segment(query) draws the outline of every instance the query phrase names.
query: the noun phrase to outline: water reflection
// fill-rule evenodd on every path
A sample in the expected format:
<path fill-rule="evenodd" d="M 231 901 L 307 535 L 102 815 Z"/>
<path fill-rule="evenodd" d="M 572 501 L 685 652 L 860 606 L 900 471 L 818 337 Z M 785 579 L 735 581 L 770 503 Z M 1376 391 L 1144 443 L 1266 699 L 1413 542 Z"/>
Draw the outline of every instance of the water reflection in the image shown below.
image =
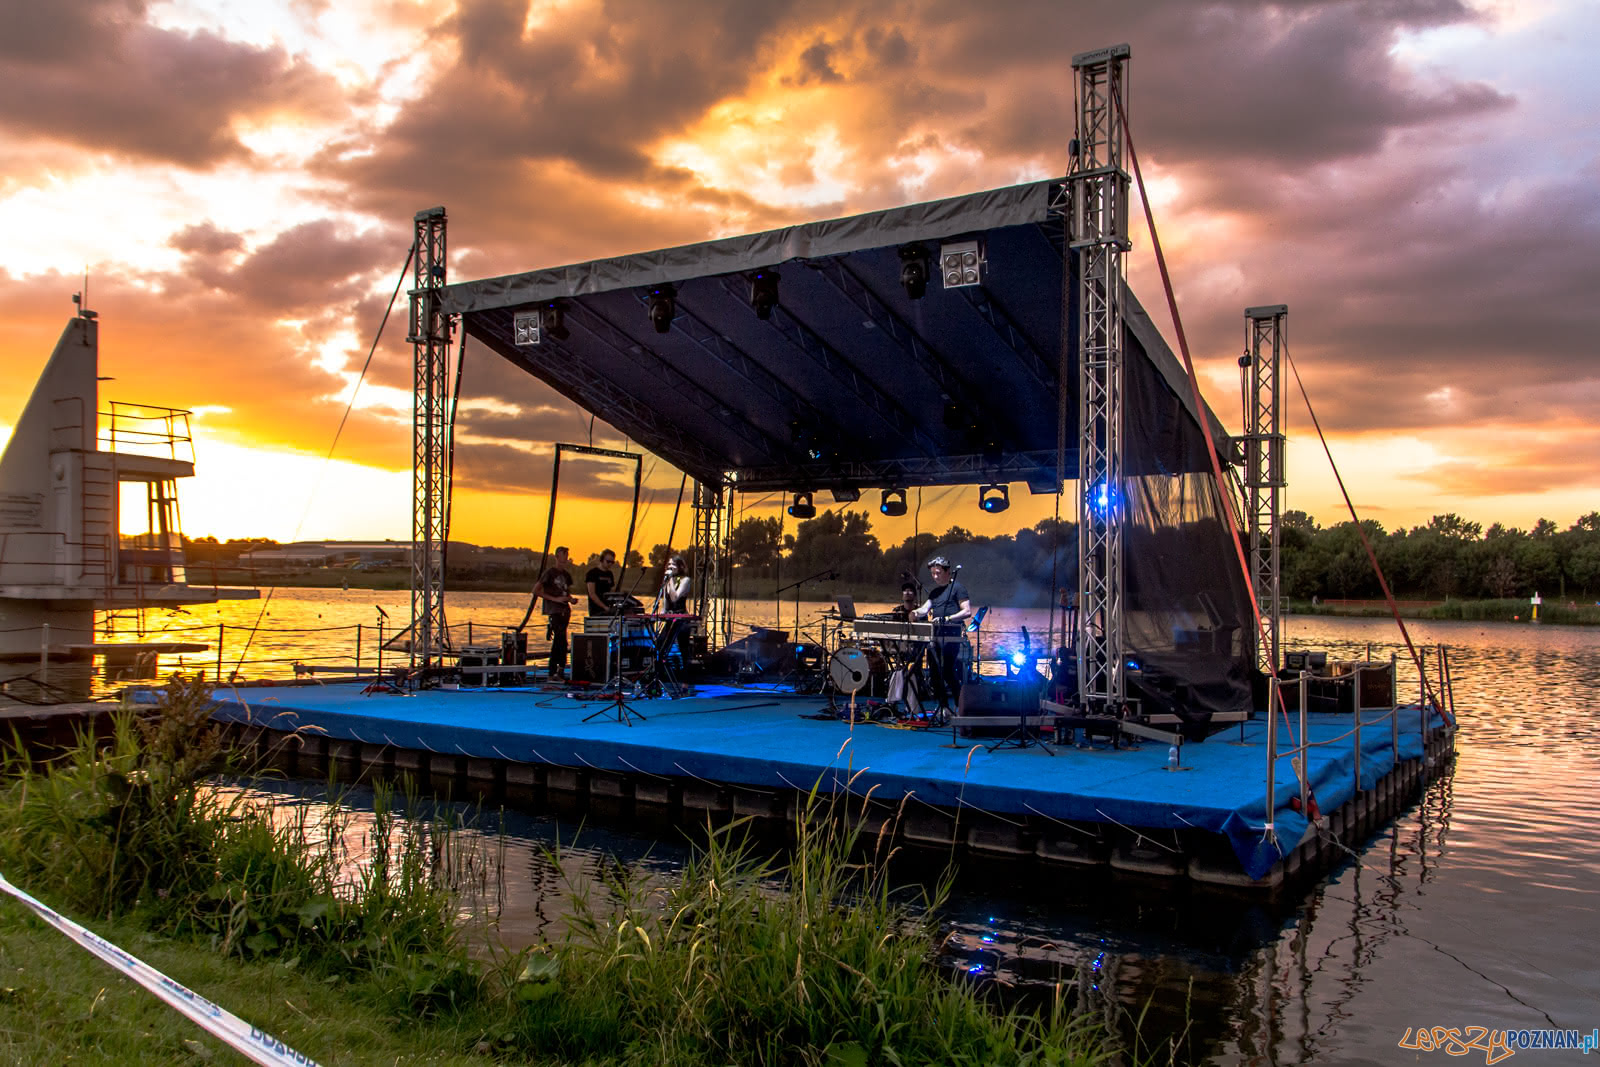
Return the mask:
<path fill-rule="evenodd" d="M 1198 887 L 1141 882 L 1102 870 L 973 863 L 957 875 L 945 912 L 945 962 L 1023 997 L 1048 997 L 1057 981 L 1078 979 L 1090 1007 L 1145 1014 L 1144 1037 L 1154 1047 L 1178 1040 L 1178 1063 L 1390 1063 L 1408 1026 L 1483 1026 L 1494 1028 L 1591 1027 L 1600 1023 L 1600 961 L 1589 946 L 1600 923 L 1600 794 L 1599 633 L 1588 629 L 1453 623 L 1412 623 L 1418 646 L 1448 645 L 1460 725 L 1458 761 L 1441 769 L 1416 805 L 1357 849 L 1327 880 L 1267 902 Z M 510 946 L 563 935 L 568 887 L 586 888 L 602 903 L 610 864 L 632 864 L 651 879 L 670 879 L 688 855 L 688 837 L 676 825 L 644 823 L 637 811 L 591 809 L 481 814 L 474 830 L 496 870 L 476 913 Z M 1294 618 L 1286 628 L 1286 647 L 1325 649 L 1339 657 L 1405 655 L 1390 621 Z M 934 885 L 944 870 L 944 855 L 906 852 L 895 871 L 907 883 Z"/>

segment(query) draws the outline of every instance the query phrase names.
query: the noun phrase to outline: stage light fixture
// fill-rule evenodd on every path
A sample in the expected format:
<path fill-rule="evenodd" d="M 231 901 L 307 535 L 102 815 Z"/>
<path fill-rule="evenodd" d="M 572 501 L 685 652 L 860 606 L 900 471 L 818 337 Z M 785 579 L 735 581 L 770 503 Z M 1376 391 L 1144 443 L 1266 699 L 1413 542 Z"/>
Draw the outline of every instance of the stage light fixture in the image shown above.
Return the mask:
<path fill-rule="evenodd" d="M 835 503 L 853 503 L 859 501 L 861 494 L 859 489 L 853 488 L 838 488 L 831 490 L 832 498 Z"/>
<path fill-rule="evenodd" d="M 886 516 L 895 517 L 904 516 L 907 512 L 907 491 L 903 488 L 890 488 L 882 491 L 879 512 Z"/>
<path fill-rule="evenodd" d="M 541 313 L 535 309 L 527 311 L 518 311 L 513 314 L 513 344 L 520 346 L 538 345 L 541 340 Z"/>
<path fill-rule="evenodd" d="M 676 289 L 671 283 L 664 283 L 650 289 L 648 297 L 648 314 L 655 331 L 662 334 L 670 332 L 671 324 L 676 312 Z"/>
<path fill-rule="evenodd" d="M 996 483 L 980 487 L 979 506 L 981 510 L 993 514 L 1005 511 L 1009 506 L 1009 490 L 1007 485 Z"/>
<path fill-rule="evenodd" d="M 544 330 L 549 336 L 557 340 L 566 340 L 570 335 L 570 331 L 566 328 L 564 318 L 567 307 L 566 301 L 558 299 L 545 303 L 540 314 Z"/>
<path fill-rule="evenodd" d="M 901 283 L 910 299 L 917 300 L 924 296 L 929 278 L 929 253 L 921 244 L 909 244 L 901 247 L 898 252 L 901 263 Z"/>
<path fill-rule="evenodd" d="M 799 519 L 809 519 L 815 517 L 816 511 L 813 501 L 813 494 L 809 492 L 795 492 L 792 503 L 786 509 L 789 516 Z"/>
<path fill-rule="evenodd" d="M 947 399 L 943 406 L 943 424 L 947 429 L 956 430 L 965 428 L 968 424 L 968 420 L 963 411 L 962 407 L 953 400 Z"/>
<path fill-rule="evenodd" d="M 764 320 L 770 319 L 772 311 L 779 303 L 778 284 L 780 277 L 777 271 L 764 269 L 756 272 L 751 277 L 750 302 L 758 318 Z"/>
<path fill-rule="evenodd" d="M 1119 503 L 1119 494 L 1107 483 L 1103 481 L 1094 484 L 1089 491 L 1089 504 L 1094 511 L 1103 516 L 1116 508 Z"/>
<path fill-rule="evenodd" d="M 970 286 L 979 284 L 985 260 L 981 248 L 975 239 L 944 244 L 940 253 L 940 269 L 945 288 Z"/>

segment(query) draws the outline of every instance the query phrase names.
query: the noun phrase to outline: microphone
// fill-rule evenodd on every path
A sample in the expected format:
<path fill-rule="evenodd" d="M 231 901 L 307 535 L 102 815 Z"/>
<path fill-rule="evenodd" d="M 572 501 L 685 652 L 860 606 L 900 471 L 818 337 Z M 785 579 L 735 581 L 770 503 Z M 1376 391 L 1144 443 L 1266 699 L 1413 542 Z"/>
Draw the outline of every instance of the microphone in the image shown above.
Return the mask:
<path fill-rule="evenodd" d="M 375 605 L 377 611 L 380 616 L 385 619 L 389 619 L 388 613 L 379 605 Z"/>

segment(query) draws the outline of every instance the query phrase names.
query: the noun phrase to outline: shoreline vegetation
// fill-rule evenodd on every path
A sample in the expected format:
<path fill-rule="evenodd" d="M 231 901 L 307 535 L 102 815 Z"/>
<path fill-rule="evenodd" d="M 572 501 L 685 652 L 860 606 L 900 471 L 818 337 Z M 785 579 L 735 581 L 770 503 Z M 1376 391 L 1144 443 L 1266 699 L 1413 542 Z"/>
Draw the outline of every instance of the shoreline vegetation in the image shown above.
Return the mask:
<path fill-rule="evenodd" d="M 291 588 L 322 588 L 396 591 L 409 589 L 410 569 L 398 568 L 352 572 L 318 568 L 257 575 L 241 570 L 218 569 L 215 573 L 216 585 Z M 1424 601 L 1400 599 L 1396 602 L 1402 617 L 1407 619 L 1500 622 L 1531 622 L 1530 598 L 1507 598 L 1450 598 Z M 1285 615 L 1391 617 L 1390 609 L 1383 599 L 1337 599 L 1333 600 L 1285 598 Z M 1539 622 L 1557 625 L 1600 625 L 1600 603 L 1572 597 L 1546 596 L 1539 608 Z M 850 592 L 858 601 L 892 603 L 899 600 L 899 583 L 878 584 L 835 582 L 801 590 L 801 603 L 829 603 L 832 588 Z M 530 593 L 530 579 L 462 579 L 452 579 L 447 586 L 450 591 Z M 793 590 L 778 597 L 751 586 L 772 584 L 771 578 L 736 579 L 737 601 L 756 603 L 778 601 L 793 603 Z M 1050 605 L 1042 590 L 1034 598 L 1008 606 L 1044 610 Z M 214 575 L 208 570 L 191 572 L 191 582 L 210 585 Z"/>
<path fill-rule="evenodd" d="M 914 899 L 889 884 L 885 837 L 868 838 L 827 799 L 814 795 L 796 821 L 794 846 L 777 857 L 759 856 L 738 822 L 710 828 L 684 868 L 662 885 L 622 866 L 606 875 L 604 901 L 568 885 L 566 937 L 513 954 L 492 942 L 493 921 L 473 921 L 463 896 L 490 866 L 447 818 L 414 816 L 380 785 L 372 812 L 356 813 L 333 801 L 314 819 L 303 805 L 276 811 L 231 786 L 250 769 L 236 766 L 210 716 L 205 683 L 174 677 L 153 716 L 119 715 L 110 741 L 86 739 L 46 767 L 13 750 L 0 783 L 0 866 L 12 881 L 305 1054 L 324 1063 L 783 1064 L 851 1067 L 873 1063 L 1080 1065 L 1119 1061 L 1106 1006 L 1073 1003 L 1081 987 L 1064 975 L 1048 1005 L 999 1009 L 981 988 L 935 967 L 942 888 Z M 54 932 L 9 896 L 0 902 L 0 1048 L 11 1062 L 243 1062 L 208 1036 Z"/>

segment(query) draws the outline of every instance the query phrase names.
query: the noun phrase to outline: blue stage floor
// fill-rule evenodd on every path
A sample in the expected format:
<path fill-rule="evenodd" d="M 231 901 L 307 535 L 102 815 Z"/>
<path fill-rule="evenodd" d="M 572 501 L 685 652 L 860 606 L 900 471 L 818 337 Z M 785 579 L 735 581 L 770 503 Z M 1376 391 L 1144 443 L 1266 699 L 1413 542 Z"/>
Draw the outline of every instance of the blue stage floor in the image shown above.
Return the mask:
<path fill-rule="evenodd" d="M 1261 878 L 1281 856 L 1278 848 L 1264 843 L 1265 725 L 1260 713 L 1241 730 L 1237 725 L 1182 749 L 1182 771 L 1167 771 L 1168 746 L 1146 741 L 1140 748 L 1115 750 L 1099 739 L 1089 748 L 1002 748 L 991 753 L 979 741 L 954 742 L 949 728 L 924 730 L 803 718 L 826 710 L 824 699 L 751 688 L 700 686 L 692 698 L 629 701 L 646 718 L 620 723 L 609 711 L 585 723 L 603 705 L 544 690 L 447 690 L 363 696 L 357 683 L 270 689 L 217 689 L 217 718 L 283 731 L 305 729 L 335 739 L 483 758 L 712 781 L 776 790 L 845 789 L 896 804 L 907 792 L 928 805 L 1087 822 L 1117 823 L 1140 830 L 1197 828 L 1227 836 L 1248 875 Z M 1322 810 L 1330 813 L 1353 796 L 1353 736 L 1310 750 L 1310 782 Z M 1362 786 L 1368 790 L 1397 764 L 1385 714 L 1368 711 L 1362 733 Z M 1307 826 L 1304 816 L 1287 806 L 1299 789 L 1288 756 L 1282 756 L 1276 769 L 1275 821 L 1282 850 L 1293 849 Z M 1417 708 L 1400 709 L 1399 761 L 1423 754 Z M 1311 714 L 1307 726 L 1314 743 L 1350 733 L 1349 715 Z M 1279 715 L 1278 750 L 1292 744 Z"/>

